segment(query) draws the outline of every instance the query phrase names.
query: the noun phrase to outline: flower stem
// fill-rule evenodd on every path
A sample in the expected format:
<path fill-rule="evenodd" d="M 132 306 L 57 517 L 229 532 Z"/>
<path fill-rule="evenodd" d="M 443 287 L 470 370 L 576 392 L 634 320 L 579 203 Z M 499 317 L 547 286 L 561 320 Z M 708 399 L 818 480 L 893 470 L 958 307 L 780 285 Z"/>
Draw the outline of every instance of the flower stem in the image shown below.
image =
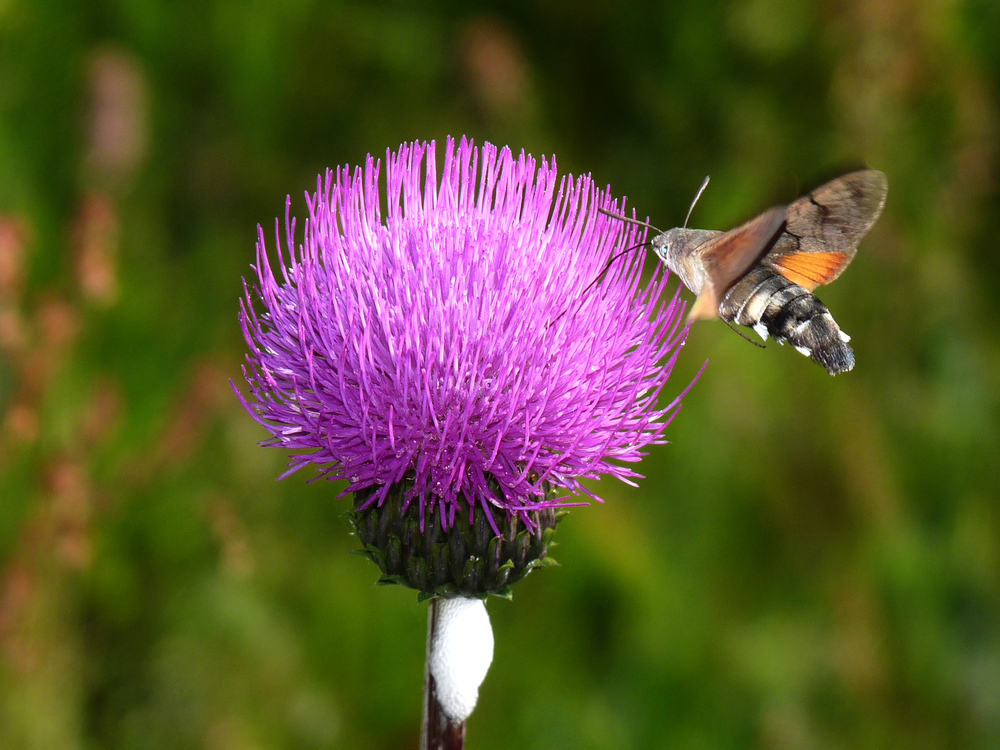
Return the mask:
<path fill-rule="evenodd" d="M 429 603 L 425 672 L 423 723 L 421 735 L 420 750 L 463 750 L 465 738 L 465 721 L 451 721 L 439 705 L 436 692 L 435 681 L 430 669 L 433 641 L 439 610 L 439 599 L 435 597 Z"/>

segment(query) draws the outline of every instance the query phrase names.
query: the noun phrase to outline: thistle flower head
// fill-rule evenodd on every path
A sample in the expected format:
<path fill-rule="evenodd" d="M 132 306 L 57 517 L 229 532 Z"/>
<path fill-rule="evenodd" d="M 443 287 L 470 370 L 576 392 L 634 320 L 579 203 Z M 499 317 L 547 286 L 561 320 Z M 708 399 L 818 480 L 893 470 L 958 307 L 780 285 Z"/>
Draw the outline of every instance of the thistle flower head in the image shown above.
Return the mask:
<path fill-rule="evenodd" d="M 580 480 L 608 475 L 629 481 L 646 445 L 657 442 L 680 405 L 680 397 L 661 408 L 657 400 L 686 336 L 679 297 L 665 295 L 666 274 L 657 267 L 650 282 L 642 285 L 643 252 L 632 252 L 611 264 L 599 282 L 590 286 L 615 254 L 640 241 L 639 229 L 599 213 L 598 207 L 617 212 L 619 206 L 587 176 L 558 178 L 555 162 L 449 139 L 439 172 L 434 144 L 408 143 L 386 157 L 383 182 L 380 164 L 369 157 L 363 169 L 329 171 L 310 195 L 302 242 L 296 246 L 296 223 L 287 207 L 285 236 L 276 226 L 277 273 L 268 258 L 263 231 L 259 231 L 255 284 L 246 290 L 240 317 L 249 352 L 244 372 L 251 391 L 242 403 L 272 435 L 265 443 L 291 451 L 290 473 L 314 463 L 328 479 L 346 479 L 364 508 L 381 506 L 393 488 L 404 487 L 402 506 L 418 506 L 421 529 L 429 516 L 447 531 L 460 516 L 472 522 L 481 513 L 496 532 L 498 520 L 519 521 L 532 528 L 539 510 L 560 502 L 547 491 L 552 486 L 589 494 Z"/>

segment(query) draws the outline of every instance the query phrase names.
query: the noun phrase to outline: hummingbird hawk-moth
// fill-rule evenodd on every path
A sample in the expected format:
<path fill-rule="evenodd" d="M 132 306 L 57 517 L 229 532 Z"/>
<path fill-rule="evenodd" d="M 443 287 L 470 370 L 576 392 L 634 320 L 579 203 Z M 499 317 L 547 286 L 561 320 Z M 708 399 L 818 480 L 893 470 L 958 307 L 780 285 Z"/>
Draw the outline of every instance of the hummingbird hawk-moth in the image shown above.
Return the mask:
<path fill-rule="evenodd" d="M 727 322 L 752 328 L 765 342 L 770 336 L 782 344 L 788 341 L 800 352 L 826 368 L 831 375 L 851 370 L 856 363 L 848 335 L 842 331 L 824 304 L 811 293 L 817 286 L 834 281 L 854 258 L 859 243 L 878 218 L 886 201 L 887 181 L 882 171 L 866 170 L 845 174 L 819 187 L 785 207 L 772 208 L 729 232 L 674 228 L 655 236 L 651 244 L 658 257 L 698 297 L 691 312 L 692 320 L 718 316 Z"/>

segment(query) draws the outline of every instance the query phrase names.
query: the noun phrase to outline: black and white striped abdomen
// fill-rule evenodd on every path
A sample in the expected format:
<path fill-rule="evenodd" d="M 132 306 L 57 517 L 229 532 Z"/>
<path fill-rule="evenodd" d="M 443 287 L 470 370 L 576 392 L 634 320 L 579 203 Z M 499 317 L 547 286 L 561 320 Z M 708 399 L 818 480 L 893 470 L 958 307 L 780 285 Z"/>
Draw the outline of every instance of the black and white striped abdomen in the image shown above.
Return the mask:
<path fill-rule="evenodd" d="M 771 335 L 780 343 L 788 341 L 800 352 L 826 368 L 831 375 L 851 370 L 855 362 L 854 354 L 848 343 L 850 337 L 843 333 L 825 305 L 806 289 L 790 281 L 766 265 L 758 263 L 729 289 L 719 306 L 719 314 L 725 320 L 752 328 L 765 340 Z"/>

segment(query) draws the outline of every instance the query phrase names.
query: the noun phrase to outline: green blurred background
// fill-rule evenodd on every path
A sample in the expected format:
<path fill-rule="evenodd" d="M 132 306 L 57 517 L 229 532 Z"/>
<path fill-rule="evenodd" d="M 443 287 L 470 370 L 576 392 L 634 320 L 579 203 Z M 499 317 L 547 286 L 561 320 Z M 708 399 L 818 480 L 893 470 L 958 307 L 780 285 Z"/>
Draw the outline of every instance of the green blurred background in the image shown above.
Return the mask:
<path fill-rule="evenodd" d="M 376 568 L 356 555 L 336 485 L 275 480 L 286 457 L 255 445 L 264 436 L 228 388 L 244 352 L 235 314 L 259 222 L 270 230 L 289 193 L 298 214 L 318 172 L 412 140 L 461 135 L 556 157 L 562 171 L 590 172 L 663 228 L 679 224 L 704 174 L 714 177 L 692 224 L 725 229 L 850 167 L 873 166 L 889 174 L 889 205 L 847 273 L 820 295 L 854 339 L 858 368 L 835 379 L 787 347 L 753 348 L 717 322 L 696 325 L 669 389 L 671 397 L 710 359 L 663 445 L 651 450 L 640 490 L 604 481 L 606 505 L 574 510 L 560 528 L 559 562 L 516 586 L 513 602 L 490 601 L 497 654 L 469 727 L 469 748 L 1000 748 L 1000 279 L 1000 95 L 1000 6 L 993 0 L 716 0 L 585 2 L 423 3 L 106 0 L 0 0 L 0 748 L 248 748 L 416 748 L 420 712 L 426 608 L 409 589 L 375 588 Z"/>

